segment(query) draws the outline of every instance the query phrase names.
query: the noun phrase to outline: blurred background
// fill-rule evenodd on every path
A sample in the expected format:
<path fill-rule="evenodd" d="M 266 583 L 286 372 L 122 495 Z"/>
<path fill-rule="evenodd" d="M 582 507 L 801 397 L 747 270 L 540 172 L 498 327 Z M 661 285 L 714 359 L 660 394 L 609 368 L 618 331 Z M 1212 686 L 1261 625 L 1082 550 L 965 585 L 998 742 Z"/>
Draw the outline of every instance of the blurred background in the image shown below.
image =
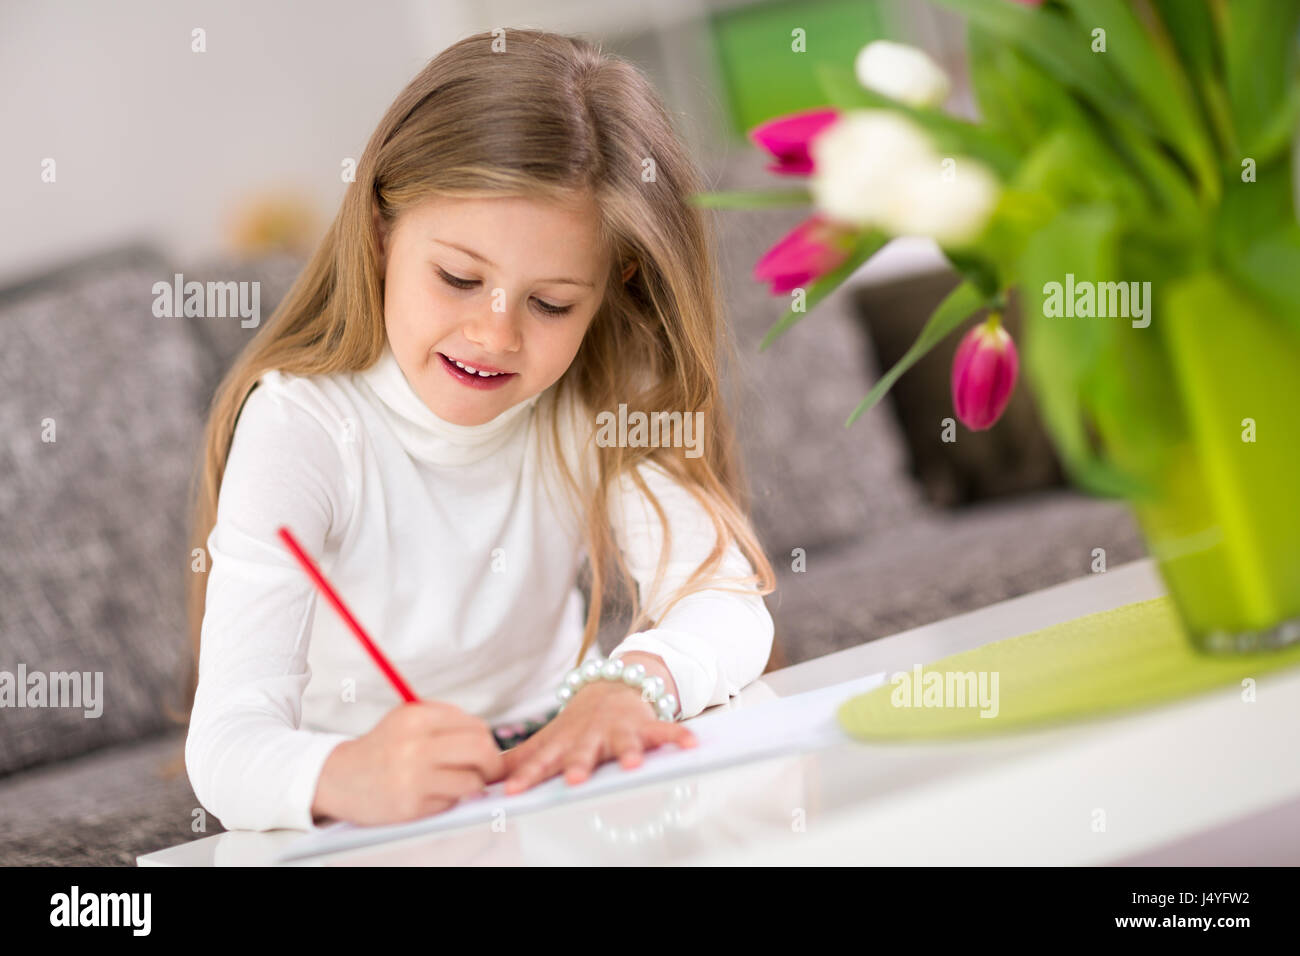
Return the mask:
<path fill-rule="evenodd" d="M 683 122 L 682 133 L 697 150 L 718 147 L 766 118 L 819 103 L 811 65 L 819 58 L 847 60 L 868 40 L 885 35 L 922 44 L 956 73 L 963 57 L 960 21 L 948 14 L 909 0 L 762 3 L 667 0 L 652 4 L 636 2 L 385 0 L 364 6 L 328 0 L 320 3 L 127 0 L 111 3 L 5 1 L 0 39 L 0 77 L 14 92 L 2 105 L 9 146 L 0 157 L 10 227 L 0 239 L 0 281 L 134 238 L 155 242 L 168 254 L 186 258 L 246 247 L 257 238 L 234 228 L 239 217 L 270 201 L 302 203 L 304 242 L 319 235 L 343 195 L 340 162 L 359 156 L 377 120 L 402 86 L 439 50 L 466 35 L 503 26 L 529 26 L 597 37 L 608 50 L 632 59 L 648 73 Z M 792 24 L 809 31 L 811 53 L 799 59 L 789 54 Z M 47 156 L 59 162 L 57 186 L 31 174 Z M 194 29 L 205 31 L 206 52 L 191 52 Z M 952 105 L 968 109 L 964 91 Z"/>
<path fill-rule="evenodd" d="M 193 561 L 186 544 L 185 494 L 209 400 L 224 370 L 257 330 L 234 318 L 155 318 L 154 282 L 258 281 L 264 325 L 332 217 L 347 187 L 342 176 L 399 90 L 445 45 L 479 31 L 524 26 L 585 35 L 641 67 L 659 88 L 713 190 L 778 186 L 744 132 L 767 118 L 821 104 L 813 65 L 824 60 L 848 65 L 864 44 L 882 36 L 924 47 L 954 80 L 948 110 L 973 118 L 960 19 L 921 0 L 494 2 L 18 2 L 0 3 L 1 185 L 6 225 L 0 240 L 0 669 L 103 671 L 106 701 L 102 718 L 55 710 L 0 710 L 0 863 L 133 863 L 135 855 L 221 830 L 198 806 L 184 776 L 159 772 L 180 751 L 185 731 L 172 718 L 190 661 L 184 627 L 183 584 Z M 757 344 L 786 307 L 750 277 L 755 261 L 807 213 L 800 209 L 715 213 L 728 319 L 741 355 L 727 381 L 752 489 L 754 521 L 780 579 L 768 601 L 778 625 L 772 670 L 1071 579 L 1145 554 L 1127 507 L 1069 490 L 1023 384 L 995 430 L 940 440 L 951 406 L 948 377 L 957 336 L 910 370 L 883 403 L 847 430 L 842 422 L 875 381 L 910 345 L 930 311 L 956 282 L 935 246 L 899 239 L 765 353 Z M 606 649 L 622 636 L 617 615 L 601 631 Z M 793 30 L 806 31 L 806 53 L 791 51 Z"/>

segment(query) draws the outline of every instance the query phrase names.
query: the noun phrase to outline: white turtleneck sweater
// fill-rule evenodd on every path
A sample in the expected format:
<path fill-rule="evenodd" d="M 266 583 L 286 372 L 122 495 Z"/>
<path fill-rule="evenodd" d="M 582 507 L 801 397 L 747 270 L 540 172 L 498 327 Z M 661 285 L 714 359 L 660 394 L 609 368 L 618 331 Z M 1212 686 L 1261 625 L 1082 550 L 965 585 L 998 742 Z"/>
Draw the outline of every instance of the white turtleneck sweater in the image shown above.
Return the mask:
<path fill-rule="evenodd" d="M 276 534 L 286 524 L 419 698 L 446 701 L 492 724 L 543 714 L 581 647 L 584 607 L 574 581 L 584 554 L 578 517 L 562 491 L 541 396 L 519 403 L 486 424 L 463 427 L 438 418 L 411 387 L 387 346 L 379 362 L 364 372 L 305 377 L 268 371 L 250 395 L 237 421 L 207 549 L 210 567 L 202 629 L 198 687 L 185 750 L 189 778 L 199 801 L 229 829 L 313 828 L 311 807 L 322 766 L 335 745 L 366 733 L 401 700 L 333 609 L 327 604 Z M 654 628 L 630 635 L 612 652 L 645 651 L 661 657 L 677 685 L 682 720 L 727 700 L 760 675 L 770 654 L 774 624 L 760 596 L 718 589 L 696 592 L 677 603 Z M 670 518 L 672 551 L 660 591 L 649 595 L 663 540 L 657 516 L 626 475 L 611 492 L 609 515 L 618 543 L 652 618 L 709 553 L 715 540 L 712 524 L 697 500 L 656 465 L 639 467 Z M 566 457 L 592 473 L 595 453 L 576 451 L 595 426 L 570 408 L 561 414 Z M 748 576 L 753 568 L 734 544 L 718 576 Z"/>

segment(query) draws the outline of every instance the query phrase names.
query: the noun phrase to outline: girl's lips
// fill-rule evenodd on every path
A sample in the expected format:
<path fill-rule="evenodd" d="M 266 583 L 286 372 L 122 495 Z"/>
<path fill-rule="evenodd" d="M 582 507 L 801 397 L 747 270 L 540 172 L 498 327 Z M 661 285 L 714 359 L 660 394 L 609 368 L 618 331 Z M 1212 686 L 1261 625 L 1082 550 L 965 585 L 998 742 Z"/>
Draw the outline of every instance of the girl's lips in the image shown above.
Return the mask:
<path fill-rule="evenodd" d="M 488 376 L 484 376 L 469 373 L 455 364 L 452 360 L 442 353 L 438 353 L 442 365 L 452 377 L 465 386 L 485 390 L 490 390 L 502 387 L 505 383 L 513 379 L 518 373 L 504 373 Z"/>

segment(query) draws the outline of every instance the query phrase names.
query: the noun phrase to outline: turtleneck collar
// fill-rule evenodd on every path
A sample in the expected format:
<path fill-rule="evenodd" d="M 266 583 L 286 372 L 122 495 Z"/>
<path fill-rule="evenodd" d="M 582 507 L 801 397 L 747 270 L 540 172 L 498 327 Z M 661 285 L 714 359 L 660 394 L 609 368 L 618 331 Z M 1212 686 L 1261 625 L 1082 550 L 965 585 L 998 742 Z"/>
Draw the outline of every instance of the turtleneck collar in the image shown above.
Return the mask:
<path fill-rule="evenodd" d="M 438 417 L 423 401 L 407 380 L 387 341 L 376 365 L 355 374 L 356 380 L 370 390 L 397 437 L 413 457 L 435 464 L 469 464 L 488 456 L 503 446 L 528 419 L 539 396 L 534 396 L 511 407 L 486 423 L 470 426 L 455 424 Z"/>

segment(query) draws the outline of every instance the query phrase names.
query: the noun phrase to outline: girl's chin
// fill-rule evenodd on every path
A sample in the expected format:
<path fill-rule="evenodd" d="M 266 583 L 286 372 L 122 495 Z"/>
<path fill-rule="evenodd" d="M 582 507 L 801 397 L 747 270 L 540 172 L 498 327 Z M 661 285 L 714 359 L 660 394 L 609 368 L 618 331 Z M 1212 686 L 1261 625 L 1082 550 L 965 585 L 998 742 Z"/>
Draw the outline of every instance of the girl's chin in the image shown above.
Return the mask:
<path fill-rule="evenodd" d="M 515 403 L 502 393 L 472 391 L 463 387 L 453 385 L 450 389 L 442 388 L 435 390 L 432 402 L 427 403 L 439 418 L 453 424 L 467 426 L 486 424 L 504 412 Z"/>

